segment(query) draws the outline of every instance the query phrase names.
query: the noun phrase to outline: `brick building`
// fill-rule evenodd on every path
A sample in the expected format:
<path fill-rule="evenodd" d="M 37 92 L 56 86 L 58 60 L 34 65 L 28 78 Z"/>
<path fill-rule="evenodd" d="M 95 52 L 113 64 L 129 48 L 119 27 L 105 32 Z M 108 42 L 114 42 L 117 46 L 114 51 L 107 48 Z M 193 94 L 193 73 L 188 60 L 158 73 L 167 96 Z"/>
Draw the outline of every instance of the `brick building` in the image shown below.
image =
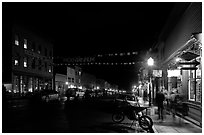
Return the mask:
<path fill-rule="evenodd" d="M 40 37 L 36 34 L 21 26 L 16 24 L 12 26 L 10 30 L 5 36 L 3 44 L 3 71 L 4 72 L 3 77 L 3 84 L 5 84 L 5 86 L 12 85 L 9 89 L 10 92 L 22 94 L 29 92 L 33 92 L 37 90 L 41 90 L 45 88 L 52 88 L 53 86 L 53 44 L 43 38 Z"/>

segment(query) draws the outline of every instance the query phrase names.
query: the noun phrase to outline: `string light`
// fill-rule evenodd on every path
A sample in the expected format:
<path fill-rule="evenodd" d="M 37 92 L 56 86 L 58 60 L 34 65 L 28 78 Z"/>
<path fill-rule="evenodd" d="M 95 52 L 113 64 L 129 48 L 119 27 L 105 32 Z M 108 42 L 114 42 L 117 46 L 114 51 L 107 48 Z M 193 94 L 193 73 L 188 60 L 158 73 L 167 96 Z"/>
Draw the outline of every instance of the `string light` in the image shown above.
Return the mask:
<path fill-rule="evenodd" d="M 127 56 L 136 55 L 139 53 L 137 52 L 125 52 L 127 53 L 122 52 L 120 53 L 116 53 L 102 54 L 98 54 L 94 56 L 97 57 L 106 57 L 109 56 L 107 57 L 119 56 L 117 57 L 123 56 Z M 54 58 L 59 59 L 64 59 L 66 58 L 61 56 L 57 56 Z M 78 59 L 82 57 L 74 57 L 76 58 L 69 58 L 74 60 L 75 59 L 79 60 Z M 48 58 L 53 59 L 54 57 L 50 57 Z M 88 56 L 87 58 L 89 58 Z M 92 58 L 91 56 L 90 58 Z"/>
<path fill-rule="evenodd" d="M 102 62 L 97 62 L 93 63 L 65 63 L 55 64 L 59 66 L 61 65 L 61 66 L 65 65 L 64 66 L 79 65 L 135 65 L 137 63 L 141 63 L 139 62 L 131 62 L 117 63 L 118 62 L 114 63 L 112 62 L 110 63 L 106 62 L 108 63 Z"/>

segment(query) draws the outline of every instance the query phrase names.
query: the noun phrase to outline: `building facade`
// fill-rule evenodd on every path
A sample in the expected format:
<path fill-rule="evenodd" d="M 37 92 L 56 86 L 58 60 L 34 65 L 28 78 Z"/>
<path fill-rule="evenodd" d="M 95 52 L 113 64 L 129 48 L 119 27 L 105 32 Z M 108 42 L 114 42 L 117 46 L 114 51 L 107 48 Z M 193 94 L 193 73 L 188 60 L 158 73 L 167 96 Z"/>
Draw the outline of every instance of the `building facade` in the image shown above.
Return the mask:
<path fill-rule="evenodd" d="M 60 74 L 56 73 L 55 78 L 55 90 L 59 92 L 61 96 L 62 95 L 65 95 L 66 90 L 68 89 L 67 82 L 67 76 L 63 74 Z"/>
<path fill-rule="evenodd" d="M 67 82 L 68 88 L 72 88 L 76 87 L 75 83 L 76 79 L 75 76 L 75 69 L 71 67 L 67 67 Z"/>
<path fill-rule="evenodd" d="M 180 3 L 175 6 L 169 19 L 160 36 L 159 41 L 155 48 L 157 55 L 154 60 L 157 61 L 157 68 L 162 70 L 162 79 L 159 85 L 163 87 L 168 90 L 169 93 L 173 91 L 181 95 L 183 99 L 183 102 L 187 103 L 189 108 L 188 115 L 192 118 L 202 123 L 202 85 L 201 87 L 202 77 L 201 73 L 202 71 L 202 54 L 201 56 L 202 48 L 202 41 L 201 37 L 202 33 L 202 2 L 195 2 L 191 3 Z"/>
<path fill-rule="evenodd" d="M 75 84 L 77 88 L 82 88 L 81 82 L 82 70 L 80 67 L 76 66 L 75 67 Z"/>
<path fill-rule="evenodd" d="M 12 55 L 10 60 L 7 61 L 11 61 L 11 72 L 8 72 L 7 75 L 12 77 L 11 78 L 10 82 L 5 82 L 6 84 L 10 83 L 12 86 L 11 92 L 15 93 L 24 94 L 28 92 L 33 92 L 39 90 L 41 90 L 47 88 L 51 89 L 53 86 L 53 45 L 50 43 L 44 40 L 35 34 L 26 29 L 22 27 L 17 25 L 13 25 L 11 35 L 11 43 L 11 49 Z"/>

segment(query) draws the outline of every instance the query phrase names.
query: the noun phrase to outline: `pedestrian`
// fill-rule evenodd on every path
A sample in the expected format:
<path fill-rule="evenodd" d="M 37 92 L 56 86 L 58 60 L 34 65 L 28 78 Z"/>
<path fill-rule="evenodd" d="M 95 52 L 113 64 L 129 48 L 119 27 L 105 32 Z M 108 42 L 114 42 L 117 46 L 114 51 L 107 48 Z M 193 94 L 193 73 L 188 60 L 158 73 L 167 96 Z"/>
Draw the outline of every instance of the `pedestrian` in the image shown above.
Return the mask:
<path fill-rule="evenodd" d="M 158 119 L 161 119 L 163 122 L 163 117 L 164 103 L 163 103 L 165 99 L 165 97 L 162 90 L 159 90 L 156 95 L 156 102 L 158 109 Z"/>
<path fill-rule="evenodd" d="M 175 110 L 176 104 L 176 100 L 175 99 L 177 98 L 175 98 L 177 94 L 175 90 L 172 90 L 170 94 L 170 107 L 173 118 L 175 118 L 176 108 Z"/>
<path fill-rule="evenodd" d="M 144 96 L 143 100 L 146 101 L 147 101 L 147 95 L 148 97 L 147 90 L 146 88 L 144 91 L 143 98 Z"/>

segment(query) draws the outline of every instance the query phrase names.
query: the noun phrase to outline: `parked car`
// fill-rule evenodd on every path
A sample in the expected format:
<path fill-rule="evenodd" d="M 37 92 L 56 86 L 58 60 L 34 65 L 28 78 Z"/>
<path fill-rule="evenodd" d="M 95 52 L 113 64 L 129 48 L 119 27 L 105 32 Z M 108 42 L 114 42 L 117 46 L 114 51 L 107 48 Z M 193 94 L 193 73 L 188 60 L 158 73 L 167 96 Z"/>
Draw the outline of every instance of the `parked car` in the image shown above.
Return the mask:
<path fill-rule="evenodd" d="M 138 106 L 139 105 L 138 98 L 133 94 L 119 94 L 119 96 L 118 94 L 114 100 L 115 103 L 118 104 L 128 103 L 134 106 Z"/>
<path fill-rule="evenodd" d="M 54 90 L 43 90 L 41 93 L 41 100 L 46 102 L 55 101 L 60 101 L 60 96 L 58 92 Z"/>
<path fill-rule="evenodd" d="M 73 100 L 76 98 L 76 89 L 72 88 L 70 88 L 66 90 L 66 92 L 65 96 L 66 96 L 68 101 Z"/>

